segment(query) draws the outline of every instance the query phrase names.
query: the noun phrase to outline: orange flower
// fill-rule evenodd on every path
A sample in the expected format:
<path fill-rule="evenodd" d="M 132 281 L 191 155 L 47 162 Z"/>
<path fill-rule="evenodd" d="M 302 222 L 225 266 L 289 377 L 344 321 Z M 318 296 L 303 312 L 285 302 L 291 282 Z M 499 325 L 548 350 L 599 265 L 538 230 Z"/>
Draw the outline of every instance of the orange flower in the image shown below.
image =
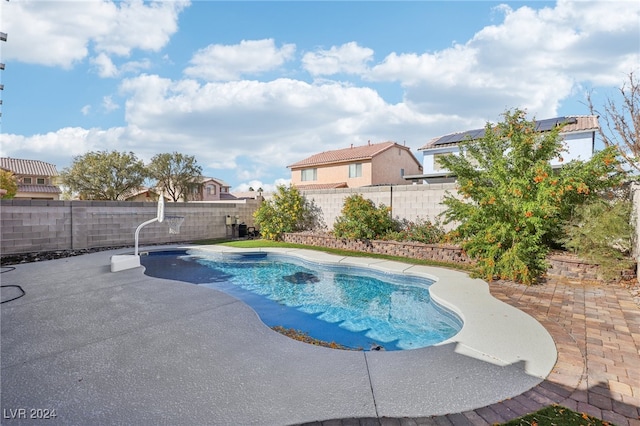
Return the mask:
<path fill-rule="evenodd" d="M 531 211 L 527 211 L 525 214 L 525 218 L 526 217 L 528 218 L 533 216 L 533 213 Z"/>

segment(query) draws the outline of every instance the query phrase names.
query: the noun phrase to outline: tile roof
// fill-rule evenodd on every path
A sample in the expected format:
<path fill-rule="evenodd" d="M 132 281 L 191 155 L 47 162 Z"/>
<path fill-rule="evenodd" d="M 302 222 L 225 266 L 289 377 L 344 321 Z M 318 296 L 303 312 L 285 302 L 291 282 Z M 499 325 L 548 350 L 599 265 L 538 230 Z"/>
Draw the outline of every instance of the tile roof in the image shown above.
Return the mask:
<path fill-rule="evenodd" d="M 296 188 L 300 190 L 307 190 L 326 189 L 347 188 L 348 186 L 346 182 L 340 182 L 338 183 L 315 184 L 312 184 L 296 185 Z"/>
<path fill-rule="evenodd" d="M 381 143 L 371 144 L 335 150 L 319 153 L 292 164 L 286 167 L 292 168 L 296 168 L 315 165 L 322 165 L 360 160 L 370 160 L 375 156 L 395 146 L 405 149 L 410 153 L 410 148 L 400 145 L 394 142 L 383 142 Z"/>
<path fill-rule="evenodd" d="M 562 134 L 589 131 L 595 131 L 600 128 L 597 115 L 579 116 L 576 115 L 536 121 L 536 123 L 543 122 L 561 122 L 569 119 L 569 123 L 562 130 Z M 482 129 L 476 129 L 462 132 L 458 132 L 436 137 L 431 139 L 423 146 L 417 149 L 420 151 L 433 148 L 437 145 L 438 147 L 449 146 L 455 146 L 461 141 L 469 138 L 474 139 L 484 136 L 484 128 Z"/>
<path fill-rule="evenodd" d="M 17 158 L 0 157 L 0 168 L 11 171 L 15 174 L 20 175 L 45 176 L 59 176 L 55 166 L 56 165 L 37 160 L 15 159 Z"/>
<path fill-rule="evenodd" d="M 19 193 L 54 193 L 58 194 L 62 192 L 58 186 L 52 185 L 18 185 L 17 189 Z"/>
<path fill-rule="evenodd" d="M 209 181 L 214 181 L 223 187 L 230 187 L 230 185 L 220 179 L 212 177 L 208 177 L 205 176 L 201 177 L 201 183 L 205 183 Z"/>

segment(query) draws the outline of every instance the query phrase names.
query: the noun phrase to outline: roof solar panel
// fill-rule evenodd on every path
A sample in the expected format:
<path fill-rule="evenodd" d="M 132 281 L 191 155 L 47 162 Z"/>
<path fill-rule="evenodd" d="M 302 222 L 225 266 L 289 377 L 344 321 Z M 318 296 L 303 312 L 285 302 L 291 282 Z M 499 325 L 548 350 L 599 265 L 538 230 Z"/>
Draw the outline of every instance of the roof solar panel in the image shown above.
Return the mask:
<path fill-rule="evenodd" d="M 461 142 L 468 139 L 475 140 L 482 138 L 485 133 L 485 128 L 456 133 L 442 136 L 433 143 L 433 146 L 435 146 Z M 542 132 L 549 131 L 562 123 L 573 124 L 577 123 L 577 117 L 562 117 L 559 117 L 535 121 L 536 131 Z"/>
<path fill-rule="evenodd" d="M 541 120 L 536 120 L 536 131 L 550 131 L 555 127 L 559 125 L 564 123 L 573 124 L 577 122 L 577 119 L 574 117 L 558 117 L 554 118 Z"/>

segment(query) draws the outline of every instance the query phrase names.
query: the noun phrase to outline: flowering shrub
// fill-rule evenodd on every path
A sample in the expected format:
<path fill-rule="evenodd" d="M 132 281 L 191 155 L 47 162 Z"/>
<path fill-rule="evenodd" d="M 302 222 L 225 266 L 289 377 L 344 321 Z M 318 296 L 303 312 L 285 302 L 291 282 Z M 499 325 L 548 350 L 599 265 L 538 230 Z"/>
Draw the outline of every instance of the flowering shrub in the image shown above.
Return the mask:
<path fill-rule="evenodd" d="M 307 200 L 299 191 L 296 187 L 292 186 L 286 187 L 282 185 L 277 187 L 276 191 L 271 200 L 265 200 L 254 213 L 254 217 L 256 225 L 260 230 L 261 235 L 266 239 L 274 240 L 278 240 L 283 233 L 292 232 L 297 232 L 322 227 L 322 220 L 319 210 L 314 203 Z"/>
<path fill-rule="evenodd" d="M 459 224 L 454 234 L 469 256 L 477 260 L 480 273 L 487 281 L 497 277 L 530 284 L 547 269 L 546 256 L 550 248 L 562 235 L 562 224 L 575 206 L 597 197 L 599 191 L 619 185 L 622 176 L 616 173 L 619 162 L 614 148 L 607 148 L 597 153 L 587 162 L 571 162 L 555 172 L 549 162 L 560 156 L 564 149 L 562 139 L 559 135 L 562 125 L 543 133 L 537 132 L 533 121 L 527 121 L 523 110 L 504 113 L 505 121 L 494 126 L 487 124 L 484 137 L 479 140 L 461 142 L 460 147 L 464 155 L 449 155 L 439 160 L 441 165 L 457 176 L 459 196 L 447 195 L 442 203 L 448 207 L 444 214 L 446 223 L 455 222 Z"/>
<path fill-rule="evenodd" d="M 390 209 L 383 204 L 376 207 L 373 201 L 366 199 L 361 194 L 356 194 L 346 197 L 344 203 L 341 213 L 341 216 L 336 219 L 333 228 L 334 235 L 339 238 L 362 239 L 376 239 L 386 234 L 391 231 L 397 230 L 396 222 L 390 217 Z"/>

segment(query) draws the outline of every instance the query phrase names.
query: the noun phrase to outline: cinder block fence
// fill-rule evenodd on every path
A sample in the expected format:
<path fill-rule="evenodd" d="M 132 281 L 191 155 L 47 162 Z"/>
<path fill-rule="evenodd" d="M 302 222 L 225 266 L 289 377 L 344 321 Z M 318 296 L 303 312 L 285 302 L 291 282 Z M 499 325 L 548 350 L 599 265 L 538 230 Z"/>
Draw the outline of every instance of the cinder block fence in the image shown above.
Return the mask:
<path fill-rule="evenodd" d="M 72 250 L 105 247 L 130 246 L 134 244 L 134 234 L 138 225 L 157 216 L 157 207 L 155 203 L 142 202 L 89 201 L 17 200 L 0 200 L 0 229 L 1 233 L 0 248 L 2 256 L 23 253 L 62 250 Z M 139 236 L 139 244 L 157 244 L 219 238 L 230 235 L 231 228 L 226 225 L 227 215 L 237 219 L 238 223 L 253 227 L 253 213 L 259 204 L 258 200 L 242 200 L 232 203 L 165 203 L 165 215 L 185 217 L 178 234 L 170 234 L 167 222 L 150 224 L 141 229 Z"/>

